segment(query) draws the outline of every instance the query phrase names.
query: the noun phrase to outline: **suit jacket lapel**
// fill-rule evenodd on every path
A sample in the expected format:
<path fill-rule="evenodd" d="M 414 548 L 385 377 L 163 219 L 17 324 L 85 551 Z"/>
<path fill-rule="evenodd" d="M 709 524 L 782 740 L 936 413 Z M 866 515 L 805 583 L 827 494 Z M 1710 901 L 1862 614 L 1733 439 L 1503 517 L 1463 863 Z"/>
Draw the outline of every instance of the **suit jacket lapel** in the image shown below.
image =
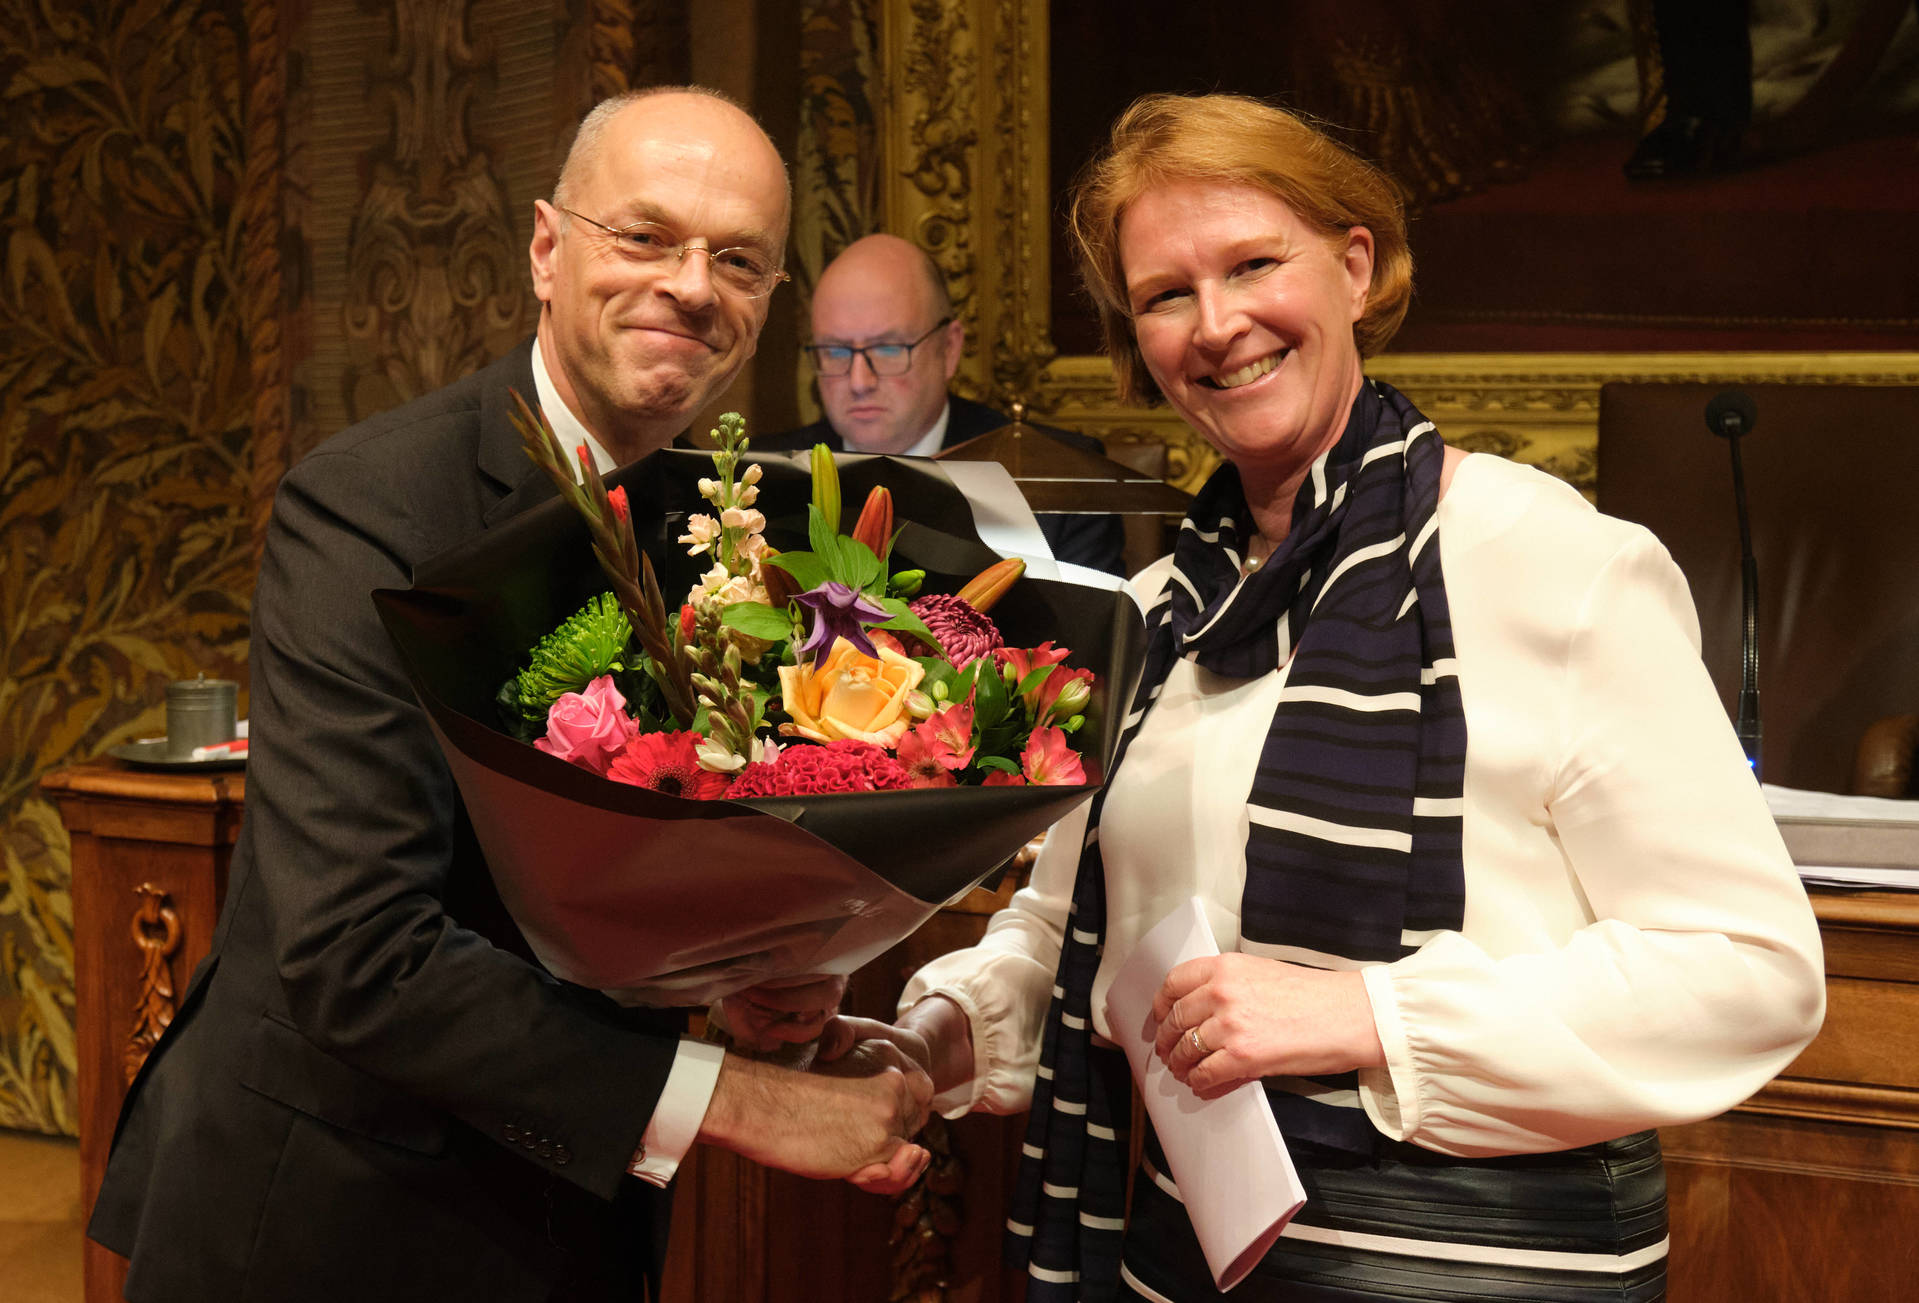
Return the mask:
<path fill-rule="evenodd" d="M 545 473 L 526 456 L 511 418 L 514 407 L 509 390 L 517 390 L 532 406 L 538 403 L 531 363 L 531 338 L 481 372 L 478 470 L 500 488 L 503 496 L 485 511 L 484 522 L 488 527 L 556 494 Z"/>

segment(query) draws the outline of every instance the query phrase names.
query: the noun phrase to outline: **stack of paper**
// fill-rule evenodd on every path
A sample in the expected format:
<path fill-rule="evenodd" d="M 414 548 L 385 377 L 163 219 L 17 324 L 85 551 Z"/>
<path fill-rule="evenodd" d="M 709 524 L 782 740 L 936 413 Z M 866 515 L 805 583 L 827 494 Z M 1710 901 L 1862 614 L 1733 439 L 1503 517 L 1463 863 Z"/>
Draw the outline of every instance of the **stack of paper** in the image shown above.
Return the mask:
<path fill-rule="evenodd" d="M 1770 808 L 1802 879 L 1810 884 L 1919 890 L 1919 801 L 1851 796 L 1779 787 L 1762 785 Z"/>

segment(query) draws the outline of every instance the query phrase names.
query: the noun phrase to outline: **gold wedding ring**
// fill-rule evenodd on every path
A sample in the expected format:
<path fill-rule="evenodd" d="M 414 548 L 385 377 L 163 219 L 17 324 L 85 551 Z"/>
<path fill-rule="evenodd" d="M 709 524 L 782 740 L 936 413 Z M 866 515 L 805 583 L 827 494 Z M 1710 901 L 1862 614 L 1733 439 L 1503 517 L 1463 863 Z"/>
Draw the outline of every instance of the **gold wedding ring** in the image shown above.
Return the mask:
<path fill-rule="evenodd" d="M 1202 1041 L 1198 1028 L 1194 1027 L 1188 1031 L 1188 1037 L 1193 1047 L 1201 1058 L 1206 1057 L 1209 1052 Z"/>

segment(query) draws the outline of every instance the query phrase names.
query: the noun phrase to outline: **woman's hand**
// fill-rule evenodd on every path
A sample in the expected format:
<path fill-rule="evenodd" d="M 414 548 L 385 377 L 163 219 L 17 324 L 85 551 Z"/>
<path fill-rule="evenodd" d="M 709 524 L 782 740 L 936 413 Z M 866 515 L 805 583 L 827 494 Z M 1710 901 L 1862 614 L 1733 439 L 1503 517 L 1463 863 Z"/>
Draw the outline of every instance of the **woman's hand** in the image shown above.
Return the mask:
<path fill-rule="evenodd" d="M 845 1017 L 835 1018 L 822 1035 L 819 1060 L 829 1063 L 854 1046 L 876 1041 L 885 1041 L 932 1076 L 935 1092 L 944 1092 L 973 1078 L 974 1064 L 970 1022 L 959 1004 L 942 994 L 928 994 L 891 1025 L 868 1019 Z"/>
<path fill-rule="evenodd" d="M 1317 1075 L 1383 1065 L 1385 1058 L 1361 975 L 1356 971 L 1326 971 L 1238 953 L 1186 961 L 1170 970 L 1155 1000 L 1152 1014 L 1160 1021 L 1155 1050 L 1175 1077 L 1204 1097 L 1212 1097 L 1242 1083 L 1273 1075 Z"/>

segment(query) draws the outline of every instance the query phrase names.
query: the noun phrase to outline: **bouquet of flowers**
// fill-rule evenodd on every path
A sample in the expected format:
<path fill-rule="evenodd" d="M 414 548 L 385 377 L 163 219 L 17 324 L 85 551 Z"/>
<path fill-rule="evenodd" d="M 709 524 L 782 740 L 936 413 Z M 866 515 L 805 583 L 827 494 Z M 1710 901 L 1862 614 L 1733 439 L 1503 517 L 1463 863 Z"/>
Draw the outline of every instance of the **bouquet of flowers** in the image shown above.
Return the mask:
<path fill-rule="evenodd" d="M 518 422 L 528 454 L 545 469 L 560 496 L 417 570 L 413 589 L 376 593 L 376 602 L 440 738 L 503 900 L 538 958 L 559 976 L 639 1003 L 697 1004 L 778 976 L 853 971 L 988 876 L 1027 841 L 1096 789 L 1119 732 L 1106 707 L 1130 699 L 1144 644 L 1138 612 L 1124 594 L 1030 577 L 977 542 L 967 502 L 934 464 L 827 453 L 750 458 L 741 418 L 723 416 L 712 455 L 665 450 L 603 480 L 581 448 L 578 473 L 537 412 L 521 404 Z M 864 504 L 849 531 L 841 520 L 842 493 Z"/>
<path fill-rule="evenodd" d="M 1024 571 L 1019 558 L 997 560 L 953 593 L 922 593 L 927 574 L 918 568 L 889 572 L 894 535 L 891 491 L 873 486 L 850 534 L 841 533 L 840 478 L 829 449 L 816 446 L 810 459 L 809 550 L 781 552 L 769 546 L 758 501 L 763 467 L 740 462 L 748 443 L 738 414 L 721 417 L 711 477 L 697 485 L 711 511 L 690 515 L 678 543 L 713 562 L 669 615 L 648 558 L 638 550 L 625 490 L 607 490 L 585 455 L 577 484 L 536 414 L 521 416 L 529 448 L 587 523 L 612 590 L 591 599 L 541 642 L 500 694 L 506 725 L 530 733 L 537 748 L 613 780 L 692 799 L 767 797 L 976 785 L 1084 785 L 1084 766 L 1074 745 L 1097 679 L 1091 670 L 1067 666 L 1068 649 L 1009 647 L 989 613 Z"/>

